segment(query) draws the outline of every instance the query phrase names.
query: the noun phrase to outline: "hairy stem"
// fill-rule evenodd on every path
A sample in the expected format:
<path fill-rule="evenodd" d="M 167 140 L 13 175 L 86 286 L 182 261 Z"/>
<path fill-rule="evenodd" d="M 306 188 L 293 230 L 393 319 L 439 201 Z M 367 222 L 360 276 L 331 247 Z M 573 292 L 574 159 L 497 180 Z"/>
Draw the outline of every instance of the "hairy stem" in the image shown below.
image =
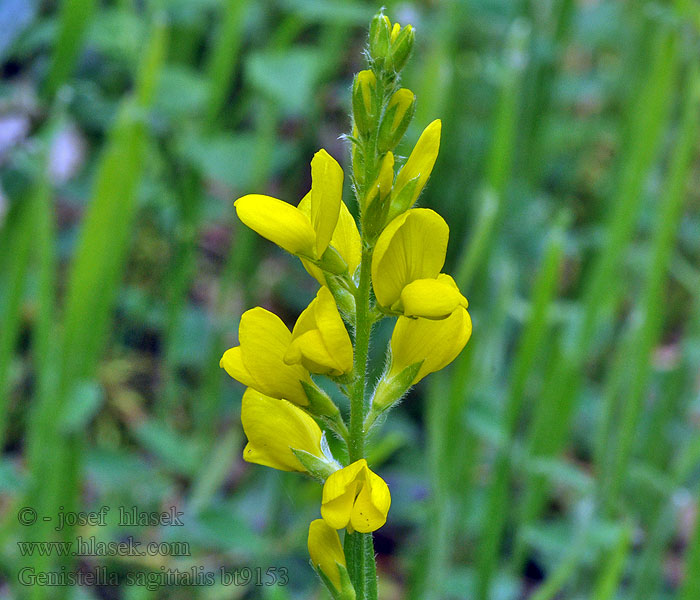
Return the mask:
<path fill-rule="evenodd" d="M 365 457 L 364 443 L 365 439 L 365 432 L 363 424 L 366 410 L 365 405 L 366 371 L 371 329 L 373 321 L 370 312 L 370 282 L 371 248 L 365 247 L 362 254 L 359 282 L 356 295 L 355 348 L 355 362 L 354 366 L 355 380 L 351 389 L 349 456 L 351 463 Z M 357 594 L 357 600 L 377 600 L 376 573 L 372 533 L 346 533 L 345 549 L 349 573 Z"/>

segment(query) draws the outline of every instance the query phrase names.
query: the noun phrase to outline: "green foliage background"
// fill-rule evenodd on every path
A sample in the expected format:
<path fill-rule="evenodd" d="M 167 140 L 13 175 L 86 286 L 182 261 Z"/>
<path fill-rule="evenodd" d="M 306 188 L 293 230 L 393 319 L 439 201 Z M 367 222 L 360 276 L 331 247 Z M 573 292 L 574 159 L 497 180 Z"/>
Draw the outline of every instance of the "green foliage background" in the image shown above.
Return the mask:
<path fill-rule="evenodd" d="M 240 387 L 217 367 L 222 351 L 233 345 L 241 312 L 260 303 L 291 323 L 315 293 L 315 284 L 294 260 L 237 223 L 231 201 L 248 192 L 266 192 L 296 204 L 310 186 L 309 159 L 322 146 L 348 167 L 348 147 L 338 137 L 349 130 L 350 79 L 361 63 L 368 21 L 379 7 L 368 3 L 301 0 L 63 0 L 0 0 L 0 11 L 0 478 L 0 598 L 265 598 L 321 598 L 304 548 L 308 523 L 318 516 L 320 488 L 310 480 L 241 462 Z M 417 27 L 416 51 L 403 81 L 419 97 L 410 143 L 433 118 L 443 118 L 443 148 L 421 204 L 438 210 L 451 226 L 448 266 L 470 302 L 475 334 L 452 368 L 428 378 L 391 415 L 371 450 L 373 466 L 391 486 L 393 501 L 388 524 L 376 534 L 382 599 L 700 599 L 700 260 L 698 6 L 693 2 L 594 0 L 386 2 L 390 19 Z M 17 584 L 17 572 L 106 567 L 119 574 L 165 568 L 288 568 L 287 586 L 121 587 L 28 587 Z M 75 540 L 76 534 L 101 540 L 186 541 L 193 555 L 113 558 L 21 556 L 17 541 Z M 179 506 L 184 527 L 78 527 L 55 531 L 55 523 L 18 524 L 18 509 L 31 505 L 40 516 L 105 506 L 154 511 Z M 381 370 L 384 348 L 376 344 L 374 366 Z"/>

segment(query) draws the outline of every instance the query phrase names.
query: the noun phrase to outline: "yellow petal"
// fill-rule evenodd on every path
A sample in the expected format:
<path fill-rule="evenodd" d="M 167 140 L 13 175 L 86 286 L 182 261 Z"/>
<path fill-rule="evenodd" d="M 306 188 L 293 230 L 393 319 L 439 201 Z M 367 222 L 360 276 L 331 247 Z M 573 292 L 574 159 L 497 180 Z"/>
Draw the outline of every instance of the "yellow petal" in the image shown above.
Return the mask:
<path fill-rule="evenodd" d="M 313 226 L 308 217 L 301 212 L 295 207 L 285 202 L 265 195 L 251 194 L 240 198 L 234 203 L 238 216 L 242 222 L 262 236 L 291 253 L 307 256 L 314 256 L 314 247 L 316 236 Z"/>
<path fill-rule="evenodd" d="M 361 238 L 354 218 L 343 201 L 341 201 L 337 224 L 330 243 L 338 252 L 348 265 L 348 272 L 352 277 L 361 260 Z M 302 258 L 302 263 L 307 272 L 311 275 L 322 285 L 326 285 L 325 277 L 322 270 L 307 259 Z M 311 211 L 311 191 L 299 203 L 298 208 L 301 212 L 310 217 Z"/>
<path fill-rule="evenodd" d="M 424 130 L 405 164 L 397 175 L 392 197 L 397 197 L 405 185 L 414 178 L 419 178 L 409 203 L 402 209 L 410 208 L 416 201 L 431 174 L 439 151 L 441 132 L 441 122 L 439 119 L 430 123 Z"/>
<path fill-rule="evenodd" d="M 242 359 L 242 354 L 240 346 L 229 349 L 225 352 L 220 361 L 220 367 L 225 369 L 230 376 L 246 386 L 253 387 L 256 383 L 252 376 L 245 366 Z"/>
<path fill-rule="evenodd" d="M 314 420 L 301 409 L 287 401 L 268 397 L 249 387 L 243 395 L 241 417 L 244 431 L 249 441 L 244 451 L 244 460 L 286 471 L 306 471 L 290 449 L 303 450 L 325 461 L 321 448 L 322 431 Z"/>
<path fill-rule="evenodd" d="M 367 468 L 367 479 L 355 502 L 351 516 L 351 524 L 354 530 L 363 533 L 375 531 L 386 523 L 388 511 L 391 503 L 389 488 L 383 479 Z"/>
<path fill-rule="evenodd" d="M 322 504 L 321 513 L 325 521 L 331 526 L 337 529 L 341 529 L 347 526 L 350 522 L 353 509 L 353 505 L 356 495 L 356 490 L 358 486 L 358 482 L 351 482 L 346 488 L 341 495 Z"/>
<path fill-rule="evenodd" d="M 315 257 L 320 258 L 330 242 L 332 236 L 337 224 L 342 196 L 343 172 L 339 164 L 325 150 L 321 149 L 314 156 L 311 163 L 312 180 L 310 220 L 316 236 L 315 245 Z"/>
<path fill-rule="evenodd" d="M 394 44 L 394 42 L 398 36 L 401 29 L 400 23 L 396 22 L 393 26 L 390 36 L 390 42 Z"/>
<path fill-rule="evenodd" d="M 330 526 L 322 519 L 318 519 L 311 522 L 309 529 L 308 540 L 308 548 L 312 563 L 316 568 L 320 570 L 330 579 L 337 589 L 341 588 L 340 575 L 337 564 L 346 566 L 346 560 L 337 531 Z"/>
<path fill-rule="evenodd" d="M 421 318 L 415 319 L 404 317 L 398 317 L 391 340 L 391 366 L 389 375 L 394 376 L 410 365 L 423 361 L 422 365 L 412 384 L 415 384 L 428 374 L 442 369 L 455 359 L 464 347 L 471 336 L 472 324 L 469 314 L 466 309 L 460 306 L 447 318 L 439 320 Z"/>
<path fill-rule="evenodd" d="M 316 297 L 301 314 L 294 328 L 290 345 L 283 359 L 289 364 L 301 363 L 304 367 L 312 372 L 336 376 L 351 371 L 353 366 L 353 352 L 352 343 L 338 310 L 334 299 L 327 287 L 320 287 Z"/>
<path fill-rule="evenodd" d="M 284 357 L 291 342 L 292 335 L 288 328 L 275 314 L 260 307 L 244 312 L 241 318 L 239 333 L 242 363 L 252 379 L 248 385 L 273 398 L 283 398 L 301 406 L 308 405 L 308 400 L 300 381 L 311 381 L 308 371 L 298 364 L 289 365 L 284 362 Z"/>
<path fill-rule="evenodd" d="M 468 307 L 468 301 L 460 292 L 452 277 L 441 273 L 436 279 L 421 279 L 411 282 L 402 290 L 398 309 L 402 311 L 405 316 L 411 316 L 440 319 L 449 316 L 459 306 Z"/>
<path fill-rule="evenodd" d="M 372 279 L 375 295 L 380 305 L 390 307 L 398 300 L 404 287 L 416 279 L 437 278 L 444 263 L 449 233 L 449 229 L 444 219 L 434 211 L 427 209 L 413 209 L 405 212 L 397 217 L 387 226 L 379 237 L 374 251 L 372 263 Z"/>

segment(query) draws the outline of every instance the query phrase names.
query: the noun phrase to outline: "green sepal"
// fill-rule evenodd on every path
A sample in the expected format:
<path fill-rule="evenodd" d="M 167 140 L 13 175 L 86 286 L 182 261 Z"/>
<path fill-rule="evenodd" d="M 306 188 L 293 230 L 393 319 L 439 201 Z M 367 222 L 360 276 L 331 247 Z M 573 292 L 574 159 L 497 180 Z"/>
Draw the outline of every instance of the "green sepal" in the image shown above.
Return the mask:
<path fill-rule="evenodd" d="M 356 600 L 356 594 L 347 570 L 345 566 L 336 562 L 340 576 L 341 589 L 338 590 L 328 576 L 319 568 L 310 561 L 311 566 L 322 581 L 328 590 L 334 600 Z"/>
<path fill-rule="evenodd" d="M 300 380 L 300 382 L 309 401 L 309 406 L 304 408 L 313 415 L 320 416 L 329 416 L 334 417 L 340 414 L 340 410 L 326 393 L 319 388 L 315 384 Z"/>
<path fill-rule="evenodd" d="M 350 281 L 348 281 L 342 276 L 338 276 L 328 273 L 325 277 L 325 281 L 335 300 L 339 310 L 348 322 L 353 322 L 355 314 L 355 298 L 353 294 L 347 287 L 354 284 Z"/>
<path fill-rule="evenodd" d="M 372 71 L 363 71 L 355 76 L 352 93 L 352 102 L 354 122 L 358 132 L 362 136 L 366 137 L 376 128 L 378 108 L 377 87 L 375 76 Z M 367 74 L 374 80 L 374 82 L 368 81 Z M 368 95 L 369 103 L 365 100 Z"/>
<path fill-rule="evenodd" d="M 415 39 L 415 29 L 410 25 L 406 25 L 401 31 L 391 46 L 390 57 L 391 65 L 395 72 L 401 71 L 405 66 L 409 59 L 412 52 Z"/>
<path fill-rule="evenodd" d="M 385 373 L 378 383 L 372 399 L 371 412 L 375 412 L 378 415 L 392 407 L 395 403 L 399 401 L 412 385 L 419 371 L 423 361 L 412 364 L 405 368 L 398 374 L 394 377 L 390 377 Z"/>
<path fill-rule="evenodd" d="M 401 140 L 413 118 L 415 111 L 416 100 L 414 94 L 412 102 L 403 105 L 397 104 L 387 109 L 382 118 L 377 139 L 377 147 L 380 153 L 384 153 L 395 148 Z M 398 110 L 405 108 L 403 115 L 398 124 L 394 126 L 395 117 Z M 395 94 L 402 91 L 398 90 Z"/>
<path fill-rule="evenodd" d="M 381 13 L 377 13 L 373 18 L 370 25 L 369 42 L 369 52 L 373 70 L 383 71 L 389 57 L 390 43 L 390 25 L 387 18 Z"/>
<path fill-rule="evenodd" d="M 341 467 L 336 463 L 320 459 L 317 457 L 303 450 L 291 448 L 292 452 L 309 474 L 322 483 L 333 473 Z"/>
<path fill-rule="evenodd" d="M 390 221 L 407 210 L 411 208 L 415 191 L 420 179 L 420 175 L 408 181 L 396 195 L 392 194 L 387 220 Z"/>
<path fill-rule="evenodd" d="M 362 215 L 363 230 L 370 241 L 374 241 L 386 224 L 390 205 L 389 200 L 390 196 L 382 197 L 378 188 L 372 199 Z"/>
<path fill-rule="evenodd" d="M 329 245 L 324 252 L 320 260 L 316 262 L 318 267 L 327 272 L 337 275 L 342 275 L 348 272 L 348 265 L 336 249 Z"/>

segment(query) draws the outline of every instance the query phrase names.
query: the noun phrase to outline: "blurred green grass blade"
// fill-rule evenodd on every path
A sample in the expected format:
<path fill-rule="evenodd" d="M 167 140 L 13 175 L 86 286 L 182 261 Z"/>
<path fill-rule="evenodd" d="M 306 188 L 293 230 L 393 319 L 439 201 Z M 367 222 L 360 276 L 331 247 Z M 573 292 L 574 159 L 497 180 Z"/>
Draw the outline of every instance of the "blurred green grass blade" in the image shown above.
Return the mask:
<path fill-rule="evenodd" d="M 510 457 L 517 424 L 521 414 L 526 383 L 536 360 L 541 346 L 549 329 L 548 320 L 549 311 L 556 293 L 563 253 L 564 234 L 560 225 L 550 233 L 539 273 L 533 287 L 529 319 L 521 335 L 513 363 L 511 379 L 504 414 L 504 433 L 507 444 L 499 450 L 495 463 L 495 470 L 487 495 L 488 499 L 484 527 L 477 557 L 477 599 L 488 600 L 494 571 L 496 567 L 504 528 L 509 512 Z"/>
<path fill-rule="evenodd" d="M 695 526 L 692 538 L 686 552 L 685 569 L 685 577 L 679 595 L 678 600 L 697 600 L 700 593 L 700 518 L 696 518 Z M 697 504 L 700 505 L 700 500 Z"/>
<path fill-rule="evenodd" d="M 91 376 L 104 344 L 126 256 L 136 205 L 136 195 L 144 164 L 147 146 L 146 125 L 146 112 L 153 97 L 156 81 L 165 53 L 165 26 L 161 23 L 154 29 L 140 71 L 133 100 L 127 100 L 121 108 L 97 172 L 92 200 L 85 215 L 81 234 L 69 278 L 65 311 L 62 371 L 64 386 L 74 384 L 78 378 Z"/>
<path fill-rule="evenodd" d="M 616 284 L 617 272 L 634 231 L 642 204 L 643 188 L 659 146 L 671 99 L 678 68 L 679 42 L 677 32 L 666 24 L 658 26 L 647 78 L 635 101 L 631 114 L 631 130 L 617 188 L 609 210 L 603 247 L 595 258 L 583 295 L 583 314 L 569 334 L 560 336 L 560 349 L 555 357 L 544 396 L 537 405 L 529 433 L 529 451 L 534 456 L 550 456 L 559 452 L 566 439 L 579 391 L 582 384 L 583 365 L 588 356 L 598 328 L 617 303 L 624 287 Z M 541 477 L 534 476 L 529 479 L 521 511 L 521 530 L 538 515 L 544 504 L 547 486 Z M 516 565 L 522 564 L 525 552 L 521 536 L 515 554 Z"/>
<path fill-rule="evenodd" d="M 599 600 L 613 600 L 618 589 L 625 574 L 624 568 L 631 549 L 632 527 L 628 524 L 624 524 L 621 530 L 617 542 L 612 549 L 609 555 L 602 561 L 602 566 L 600 574 L 594 585 L 592 598 Z M 636 596 L 640 598 L 643 596 Z"/>
<path fill-rule="evenodd" d="M 48 185 L 40 180 L 30 191 L 27 197 L 14 203 L 3 228 L 1 245 L 3 269 L 0 278 L 2 289 L 0 293 L 0 447 L 3 447 L 6 434 L 10 389 L 10 367 L 20 332 L 22 302 L 34 239 L 34 230 L 36 226 L 36 213 L 42 203 L 42 197 L 48 193 Z"/>
<path fill-rule="evenodd" d="M 494 133 L 491 146 L 487 160 L 484 184 L 477 199 L 481 206 L 476 226 L 470 241 L 465 247 L 457 265 L 455 279 L 459 287 L 468 291 L 476 271 L 487 259 L 493 244 L 494 234 L 500 216 L 502 212 L 501 208 L 513 162 L 518 108 L 525 62 L 524 49 L 529 33 L 527 26 L 521 21 L 516 21 L 511 27 L 508 35 L 502 68 L 499 98 L 494 118 Z"/>
<path fill-rule="evenodd" d="M 37 311 L 33 335 L 33 363 L 35 374 L 35 390 L 26 432 L 27 457 L 29 478 L 25 503 L 35 508 L 40 515 L 55 512 L 56 485 L 51 485 L 50 473 L 59 468 L 57 461 L 59 456 L 53 449 L 60 443 L 59 434 L 55 426 L 58 396 L 55 392 L 57 357 L 61 354 L 57 351 L 56 310 L 56 281 L 58 269 L 55 247 L 54 211 L 51 201 L 51 188 L 48 171 L 48 147 L 54 142 L 55 136 L 63 121 L 61 114 L 50 119 L 45 142 L 43 170 L 36 180 L 37 202 L 33 237 L 34 259 L 38 266 Z M 22 539 L 52 540 L 55 535 L 52 524 L 39 520 L 30 530 L 21 532 Z M 39 572 L 46 571 L 52 560 L 49 556 L 36 555 L 27 559 L 27 565 Z M 32 592 L 32 597 L 41 598 L 43 593 L 36 587 Z M 61 113 L 63 106 L 53 109 Z"/>
<path fill-rule="evenodd" d="M 249 0 L 227 0 L 222 7 L 223 15 L 221 23 L 212 47 L 207 58 L 206 67 L 206 72 L 209 83 L 209 101 L 207 106 L 206 121 L 212 126 L 224 105 L 236 72 L 236 66 L 238 59 L 243 33 L 244 16 L 249 4 Z"/>
<path fill-rule="evenodd" d="M 74 68 L 80 51 L 85 32 L 94 12 L 96 0 L 62 0 L 59 20 L 59 30 L 55 46 L 52 54 L 50 67 L 43 89 L 45 97 L 51 98 L 67 80 Z"/>
<path fill-rule="evenodd" d="M 606 501 L 610 506 L 617 502 L 633 448 L 634 437 L 638 424 L 645 392 L 651 373 L 652 364 L 651 357 L 653 349 L 660 336 L 664 317 L 664 289 L 668 276 L 668 269 L 685 203 L 686 189 L 690 168 L 697 144 L 700 104 L 700 77 L 697 63 L 693 62 L 687 77 L 684 106 L 678 142 L 672 160 L 665 193 L 660 205 L 657 219 L 658 227 L 654 237 L 651 260 L 648 267 L 646 286 L 637 317 L 636 329 L 633 333 L 632 352 L 626 370 L 633 375 L 631 386 L 623 392 L 621 427 L 612 468 L 606 481 L 611 485 Z M 653 456 L 657 449 L 646 446 L 645 451 L 646 456 Z M 605 463 L 597 465 L 604 470 Z M 608 402 L 616 401 L 611 397 Z"/>
<path fill-rule="evenodd" d="M 544 155 L 543 139 L 548 119 L 552 113 L 553 90 L 556 78 L 558 64 L 564 51 L 573 20 L 575 4 L 574 0 L 557 0 L 550 4 L 550 11 L 543 10 L 541 3 L 537 1 L 528 2 L 529 17 L 534 24 L 530 42 L 530 54 L 532 61 L 528 68 L 524 98 L 523 131 L 526 147 L 522 153 L 523 167 L 522 171 L 532 184 L 537 183 L 546 161 Z"/>
<path fill-rule="evenodd" d="M 57 506 L 64 506 L 66 511 L 76 510 L 80 505 L 82 470 L 82 432 L 67 435 L 60 430 L 63 421 L 58 417 L 66 413 L 78 384 L 93 377 L 106 340 L 111 315 L 124 265 L 136 203 L 136 194 L 143 166 L 147 142 L 145 118 L 165 52 L 166 28 L 160 21 L 155 27 L 146 50 L 133 97 L 126 100 L 121 108 L 98 168 L 92 200 L 87 209 L 67 288 L 63 337 L 61 341 L 58 383 L 53 391 L 56 397 L 48 437 L 54 443 L 45 457 L 47 464 L 41 465 L 46 477 L 42 484 L 42 500 L 55 511 Z M 49 597 L 51 590 L 36 585 L 32 590 L 32 598 L 41 599 Z M 65 527 L 60 536 L 68 541 L 74 538 L 74 527 Z"/>

